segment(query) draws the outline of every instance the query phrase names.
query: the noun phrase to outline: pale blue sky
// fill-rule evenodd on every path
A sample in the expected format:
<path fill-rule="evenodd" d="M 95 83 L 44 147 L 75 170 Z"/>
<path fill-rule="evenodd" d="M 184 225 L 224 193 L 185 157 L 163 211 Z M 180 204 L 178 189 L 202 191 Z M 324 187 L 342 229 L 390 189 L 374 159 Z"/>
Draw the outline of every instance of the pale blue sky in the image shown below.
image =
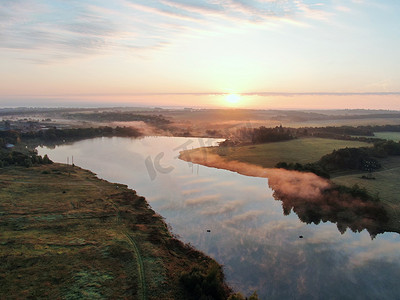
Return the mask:
<path fill-rule="evenodd" d="M 225 105 L 221 93 L 248 93 L 237 106 L 268 108 L 335 108 L 387 108 L 400 109 L 400 1 L 350 0 L 315 1 L 311 0 L 151 0 L 81 1 L 1 0 L 0 5 L 0 104 L 43 102 L 93 101 L 135 104 L 187 106 L 187 102 L 205 106 Z M 298 93 L 305 93 L 294 100 Z M 392 95 L 381 95 L 382 91 Z M 328 97 L 324 93 L 334 93 Z"/>

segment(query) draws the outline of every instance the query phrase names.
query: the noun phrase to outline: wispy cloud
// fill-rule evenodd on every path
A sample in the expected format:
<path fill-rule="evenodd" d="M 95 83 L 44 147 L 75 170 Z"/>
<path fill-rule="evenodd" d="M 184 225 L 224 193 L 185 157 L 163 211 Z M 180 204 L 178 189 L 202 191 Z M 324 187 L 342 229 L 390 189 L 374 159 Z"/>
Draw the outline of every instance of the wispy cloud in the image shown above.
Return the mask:
<path fill-rule="evenodd" d="M 0 2 L 0 48 L 6 49 L 13 52 L 17 57 L 37 62 L 51 62 L 96 54 L 106 54 L 118 51 L 130 51 L 134 55 L 140 55 L 144 51 L 157 51 L 167 47 L 182 33 L 197 34 L 207 31 L 215 33 L 222 28 L 238 27 L 248 24 L 257 24 L 262 27 L 265 22 L 284 21 L 292 20 L 294 24 L 303 24 L 295 18 L 302 16 L 322 20 L 329 17 L 322 6 L 318 5 L 318 1 L 309 1 L 291 0 L 207 0 L 203 1 L 187 0 L 120 0 L 109 2 L 99 0 L 83 1 L 15 0 L 5 0 Z"/>
<path fill-rule="evenodd" d="M 186 196 L 202 192 L 204 190 L 200 189 L 190 189 L 188 190 L 182 190 L 181 193 L 183 196 Z"/>
<path fill-rule="evenodd" d="M 264 212 L 260 210 L 250 210 L 252 211 L 248 211 L 239 215 L 237 215 L 228 220 L 224 221 L 224 224 L 228 226 L 236 226 L 243 223 L 255 220 L 259 216 L 264 214 Z"/>
<path fill-rule="evenodd" d="M 12 50 L 16 50 L 16 54 L 20 53 L 23 58 L 38 62 L 51 62 L 71 58 L 96 54 L 105 54 L 115 50 L 133 50 L 138 52 L 143 49 L 150 50 L 157 50 L 167 45 L 168 41 L 162 38 L 150 24 L 135 20 L 129 20 L 129 13 L 123 13 L 122 7 L 111 9 L 96 5 L 78 1 L 58 2 L 20 0 L 18 1 L 8 1 L 0 3 L 0 27 L 1 31 L 0 48 Z M 152 34 L 144 36 L 150 30 Z"/>
<path fill-rule="evenodd" d="M 217 194 L 213 195 L 209 195 L 201 196 L 193 198 L 188 198 L 190 199 L 185 200 L 185 205 L 190 206 L 205 205 L 203 204 L 217 203 L 220 198 L 221 195 Z"/>
<path fill-rule="evenodd" d="M 221 215 L 226 213 L 230 213 L 235 211 L 240 207 L 244 205 L 244 202 L 239 200 L 235 201 L 233 201 L 219 205 L 216 205 L 201 212 L 201 214 L 210 216 L 213 215 Z"/>
<path fill-rule="evenodd" d="M 293 97 L 300 96 L 400 96 L 400 91 L 374 92 L 272 92 L 262 91 L 260 92 L 250 92 L 240 93 L 241 96 L 263 96 L 267 97 L 272 96 Z M 225 96 L 231 93 L 213 92 L 202 92 L 198 93 L 194 92 L 158 92 L 156 93 L 119 93 L 105 94 L 111 96 L 169 96 L 167 95 L 176 96 Z M 85 94 L 91 96 L 95 96 L 106 95 L 104 94 L 92 94 Z M 67 96 L 82 96 L 84 95 L 78 94 L 68 94 Z"/>
<path fill-rule="evenodd" d="M 298 0 L 293 2 L 295 3 L 295 4 L 300 13 L 304 14 L 307 18 L 312 19 L 324 21 L 329 21 L 332 16 L 333 13 L 327 11 L 323 9 L 324 4 L 322 3 L 306 4 L 304 1 Z"/>
<path fill-rule="evenodd" d="M 13 103 L 18 100 L 37 99 L 34 101 L 48 99 L 58 99 L 57 101 L 63 99 L 66 101 L 74 99 L 81 102 L 85 99 L 97 99 L 101 97 L 111 98 L 115 100 L 121 98 L 129 97 L 132 99 L 142 99 L 140 100 L 156 97 L 165 97 L 173 96 L 182 97 L 189 96 L 202 97 L 206 96 L 211 97 L 222 97 L 227 95 L 230 93 L 212 92 L 199 93 L 193 92 L 170 92 L 166 93 L 162 92 L 152 93 L 87 93 L 83 94 L 79 93 L 45 94 L 39 95 L 20 92 L 22 93 L 15 93 L 7 96 L 12 104 Z M 298 93 L 276 92 L 248 92 L 239 94 L 243 97 L 249 96 L 270 98 L 269 97 L 293 98 L 297 100 L 298 97 L 358 97 L 362 96 L 369 97 L 380 97 L 380 99 L 385 99 L 390 98 L 397 99 L 400 95 L 399 91 L 380 92 L 385 89 L 378 85 L 375 92 L 304 92 Z M 198 183 L 197 181 L 208 183 L 212 181 L 211 179 L 197 179 L 192 182 L 184 184 L 187 185 Z M 45 64 L 49 62 L 45 59 L 41 61 L 37 60 L 36 62 Z M 220 185 L 229 185 L 233 183 L 228 182 L 219 184 Z M 125 104 L 121 101 L 121 105 Z M 31 57 L 29 61 L 33 60 Z"/>

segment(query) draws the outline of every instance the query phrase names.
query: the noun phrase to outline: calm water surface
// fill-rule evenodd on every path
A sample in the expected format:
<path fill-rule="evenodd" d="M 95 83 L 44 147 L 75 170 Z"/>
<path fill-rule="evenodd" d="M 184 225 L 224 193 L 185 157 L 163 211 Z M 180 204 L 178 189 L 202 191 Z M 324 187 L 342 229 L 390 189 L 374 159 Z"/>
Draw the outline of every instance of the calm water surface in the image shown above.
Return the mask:
<path fill-rule="evenodd" d="M 262 299 L 400 299 L 400 235 L 393 233 L 380 234 L 373 240 L 365 230 L 360 233 L 347 232 L 342 235 L 334 224 L 328 222 L 317 225 L 302 223 L 294 213 L 284 217 L 281 203 L 272 197 L 273 192 L 268 186 L 267 179 L 243 176 L 233 172 L 191 164 L 176 158 L 181 150 L 216 144 L 218 140 L 168 137 L 146 137 L 142 139 L 116 138 L 91 139 L 57 147 L 53 149 L 38 148 L 39 154 L 48 154 L 53 161 L 62 162 L 73 159 L 76 165 L 94 172 L 100 177 L 113 182 L 124 183 L 146 198 L 154 210 L 161 214 L 172 227 L 174 233 L 223 264 L 228 282 L 237 290 L 247 294 L 256 290 Z"/>

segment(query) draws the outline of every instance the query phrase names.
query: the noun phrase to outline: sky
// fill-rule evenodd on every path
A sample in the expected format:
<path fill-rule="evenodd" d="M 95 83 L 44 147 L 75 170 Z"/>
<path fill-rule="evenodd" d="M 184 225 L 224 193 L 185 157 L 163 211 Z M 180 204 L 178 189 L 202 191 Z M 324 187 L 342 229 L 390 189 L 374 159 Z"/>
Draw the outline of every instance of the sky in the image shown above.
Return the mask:
<path fill-rule="evenodd" d="M 229 107 L 275 109 L 331 109 L 335 108 L 400 109 L 400 1 L 396 0 L 140 0 L 116 0 L 112 1 L 94 0 L 0 0 L 0 107 L 13 106 L 128 106 Z"/>

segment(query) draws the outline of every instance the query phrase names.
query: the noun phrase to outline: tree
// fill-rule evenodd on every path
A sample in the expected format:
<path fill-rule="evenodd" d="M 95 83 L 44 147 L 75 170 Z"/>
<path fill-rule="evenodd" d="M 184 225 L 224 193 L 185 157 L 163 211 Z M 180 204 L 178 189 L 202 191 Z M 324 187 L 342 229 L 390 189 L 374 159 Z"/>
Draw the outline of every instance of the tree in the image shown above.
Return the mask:
<path fill-rule="evenodd" d="M 244 296 L 240 293 L 236 293 L 231 295 L 230 295 L 228 299 L 226 300 L 245 300 Z"/>
<path fill-rule="evenodd" d="M 52 164 L 53 163 L 49 158 L 46 153 L 43 158 L 43 164 Z"/>
<path fill-rule="evenodd" d="M 362 166 L 363 170 L 364 170 L 368 172 L 368 177 L 371 178 L 372 178 L 372 172 L 380 168 L 380 166 L 378 162 L 374 159 L 366 159 L 365 161 L 364 159 L 363 168 Z"/>
<path fill-rule="evenodd" d="M 258 300 L 259 298 L 256 291 L 247 299 L 250 300 Z"/>

